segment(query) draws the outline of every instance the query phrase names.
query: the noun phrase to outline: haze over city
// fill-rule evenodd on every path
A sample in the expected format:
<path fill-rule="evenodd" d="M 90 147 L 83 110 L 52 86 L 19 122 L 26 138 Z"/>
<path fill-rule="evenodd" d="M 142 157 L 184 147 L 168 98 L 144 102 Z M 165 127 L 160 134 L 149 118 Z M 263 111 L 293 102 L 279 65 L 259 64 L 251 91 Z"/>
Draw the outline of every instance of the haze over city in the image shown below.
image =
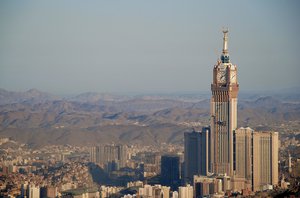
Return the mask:
<path fill-rule="evenodd" d="M 229 51 L 233 63 L 239 66 L 239 82 L 243 91 L 252 90 L 275 90 L 298 86 L 300 82 L 299 73 L 299 64 L 300 40 L 298 35 L 300 31 L 299 18 L 299 1 L 242 1 L 123 1 L 28 1 L 24 2 L 14 1 L 0 1 L 0 87 L 12 91 L 24 91 L 34 88 L 56 94 L 76 94 L 89 91 L 102 92 L 131 92 L 154 93 L 188 92 L 209 91 L 209 85 L 212 81 L 212 67 L 220 56 L 222 27 L 228 27 L 230 31 L 229 38 Z"/>

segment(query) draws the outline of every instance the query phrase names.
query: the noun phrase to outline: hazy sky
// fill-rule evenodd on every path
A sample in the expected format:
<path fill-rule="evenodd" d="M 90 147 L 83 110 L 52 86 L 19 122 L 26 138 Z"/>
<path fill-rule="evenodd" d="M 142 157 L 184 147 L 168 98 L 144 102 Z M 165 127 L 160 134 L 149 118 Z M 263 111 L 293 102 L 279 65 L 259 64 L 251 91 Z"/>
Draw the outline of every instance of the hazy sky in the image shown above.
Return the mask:
<path fill-rule="evenodd" d="M 212 68 L 221 54 L 222 42 L 222 34 L 221 30 L 223 26 L 229 27 L 229 50 L 231 62 L 238 65 L 238 78 L 241 90 L 265 90 L 299 86 L 300 82 L 300 35 L 300 1 L 259 1 L 177 1 L 173 0 L 129 1 L 112 0 L 108 1 L 54 1 L 26 1 L 2 0 L 0 4 L 0 88 L 16 91 L 22 91 L 33 88 L 57 94 L 79 93 L 88 91 L 107 92 L 161 92 L 203 91 L 209 90 L 212 79 Z"/>

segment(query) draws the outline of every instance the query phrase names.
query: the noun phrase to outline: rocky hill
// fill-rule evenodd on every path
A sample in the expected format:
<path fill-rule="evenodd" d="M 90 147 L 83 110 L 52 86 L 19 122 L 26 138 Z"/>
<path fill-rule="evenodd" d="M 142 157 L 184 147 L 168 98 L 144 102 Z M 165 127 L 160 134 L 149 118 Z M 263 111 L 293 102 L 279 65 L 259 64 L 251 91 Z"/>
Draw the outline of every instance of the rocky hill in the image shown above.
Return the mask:
<path fill-rule="evenodd" d="M 73 144 L 80 145 L 95 144 L 101 142 L 115 142 L 149 144 L 158 144 L 163 142 L 170 143 L 183 143 L 183 133 L 190 130 L 195 127 L 198 128 L 209 124 L 209 101 L 206 97 L 201 98 L 197 101 L 179 98 L 148 96 L 138 97 L 116 96 L 105 94 L 90 93 L 68 98 L 57 97 L 37 90 L 31 90 L 23 93 L 0 90 L 1 101 L 0 110 L 0 137 L 9 137 L 20 142 L 28 143 L 33 146 L 41 146 L 47 144 Z M 300 111 L 300 103 L 287 103 L 270 96 L 265 97 L 260 97 L 254 100 L 243 100 L 239 101 L 238 110 L 238 126 L 249 126 L 255 129 L 264 130 L 275 130 L 281 132 L 285 132 L 294 131 L 299 129 Z"/>

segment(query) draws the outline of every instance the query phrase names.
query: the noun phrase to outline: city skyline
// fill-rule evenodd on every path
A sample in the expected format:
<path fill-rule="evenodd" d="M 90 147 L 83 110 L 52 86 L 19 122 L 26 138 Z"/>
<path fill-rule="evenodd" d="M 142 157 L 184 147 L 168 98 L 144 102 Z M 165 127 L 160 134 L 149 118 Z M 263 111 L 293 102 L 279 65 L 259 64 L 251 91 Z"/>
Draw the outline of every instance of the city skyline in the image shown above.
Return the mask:
<path fill-rule="evenodd" d="M 195 192 L 198 192 L 195 197 L 218 193 L 227 193 L 227 191 L 242 192 L 251 190 L 255 192 L 269 188 L 272 189 L 278 185 L 278 132 L 272 131 L 259 130 L 254 132 L 250 127 L 237 129 L 238 117 L 238 103 L 239 81 L 238 66 L 233 64 L 230 60 L 228 48 L 228 29 L 223 29 L 223 45 L 221 57 L 213 67 L 213 81 L 211 85 L 212 96 L 210 102 L 210 126 L 202 130 L 202 132 L 194 132 L 184 134 L 184 179 L 187 181 L 193 181 Z M 203 187 L 205 180 L 210 180 L 210 183 L 216 184 L 214 188 L 208 187 Z M 215 183 L 222 182 L 219 186 Z M 216 188 L 222 188 L 222 190 L 216 190 Z M 213 192 L 203 192 L 208 191 L 213 190 Z"/>
<path fill-rule="evenodd" d="M 216 59 L 220 54 L 220 31 L 224 25 L 230 29 L 229 42 L 229 51 L 235 54 L 231 61 L 239 66 L 241 90 L 272 90 L 294 87 L 299 84 L 297 60 L 300 45 L 297 33 L 300 28 L 297 20 L 299 13 L 297 12 L 298 2 L 292 1 L 285 3 L 277 1 L 271 3 L 267 2 L 218 2 L 214 1 L 206 4 L 199 2 L 192 1 L 185 3 L 176 1 L 168 2 L 100 2 L 83 3 L 76 1 L 71 4 L 64 2 L 34 2 L 22 3 L 14 1 L 0 3 L 0 11 L 1 36 L 0 41 L 0 87 L 11 91 L 23 91 L 33 88 L 56 94 L 73 94 L 90 91 L 101 92 L 141 92 L 148 93 L 158 92 L 163 93 L 191 91 L 209 91 L 207 84 L 212 83 L 211 72 L 211 65 L 215 64 Z M 228 12 L 224 13 L 224 8 L 233 8 Z"/>
<path fill-rule="evenodd" d="M 76 196 L 89 197 L 119 197 L 188 198 L 212 196 L 216 197 L 233 196 L 265 196 L 299 195 L 299 149 L 299 102 L 281 102 L 270 97 L 263 97 L 253 101 L 247 101 L 238 108 L 238 94 L 242 77 L 239 65 L 230 59 L 228 47 L 228 29 L 223 28 L 222 53 L 212 66 L 211 98 L 209 106 L 205 100 L 198 102 L 154 99 L 123 101 L 112 99 L 83 102 L 63 100 L 56 100 L 55 97 L 32 90 L 23 95 L 30 99 L 22 100 L 22 94 L 2 91 L 1 99 L 8 101 L 2 105 L 0 143 L 2 154 L 0 158 L 1 175 L 0 180 L 2 186 L 0 194 L 6 197 L 27 197 L 31 198 Z M 295 114 L 282 113 L 278 122 L 272 119 L 273 114 L 279 115 L 283 109 Z M 147 108 L 142 111 L 136 111 L 129 106 Z M 244 112 L 246 120 L 238 115 L 238 110 Z M 262 114 L 258 122 L 248 122 Z M 201 132 L 195 130 L 203 125 Z M 149 114 L 159 118 L 154 120 Z M 66 142 L 73 139 L 72 145 Z M 171 101 L 171 107 L 166 106 Z M 154 106 L 160 106 L 158 111 Z M 269 124 L 266 118 L 271 118 Z M 35 138 L 40 138 L 36 144 Z M 84 122 L 87 115 L 88 122 Z M 206 121 L 202 122 L 203 117 Z"/>

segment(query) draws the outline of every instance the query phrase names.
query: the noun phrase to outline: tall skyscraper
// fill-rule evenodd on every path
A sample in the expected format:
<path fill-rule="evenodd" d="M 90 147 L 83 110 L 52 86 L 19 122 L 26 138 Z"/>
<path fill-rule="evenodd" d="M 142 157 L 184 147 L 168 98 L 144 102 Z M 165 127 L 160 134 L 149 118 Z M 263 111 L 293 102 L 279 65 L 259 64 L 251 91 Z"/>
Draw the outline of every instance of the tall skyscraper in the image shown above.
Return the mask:
<path fill-rule="evenodd" d="M 196 175 L 207 175 L 208 171 L 209 155 L 208 156 L 209 150 L 209 128 L 203 128 L 202 132 L 197 132 L 194 130 L 193 132 L 184 134 L 184 179 L 186 183 L 190 183 L 190 185 L 193 181 L 193 176 Z"/>
<path fill-rule="evenodd" d="M 180 179 L 179 164 L 180 164 L 179 160 L 179 156 L 173 155 L 163 155 L 161 158 L 161 184 L 166 186 L 170 186 L 173 190 L 177 188 L 180 184 Z"/>
<path fill-rule="evenodd" d="M 217 62 L 213 70 L 213 81 L 211 85 L 212 96 L 211 99 L 211 147 L 211 163 L 213 172 L 219 174 L 225 174 L 232 175 L 233 171 L 233 132 L 237 127 L 237 98 L 239 89 L 239 85 L 237 81 L 237 67 L 230 62 L 228 50 L 228 29 L 223 31 L 224 36 L 223 39 L 223 48 L 221 58 Z"/>
<path fill-rule="evenodd" d="M 253 135 L 254 131 L 250 128 L 249 127 L 245 128 L 242 127 L 234 131 L 234 164 L 233 185 L 233 190 L 236 191 L 240 191 L 244 189 L 251 189 L 252 176 L 253 172 L 252 168 L 253 162 Z"/>
<path fill-rule="evenodd" d="M 211 85 L 212 96 L 211 99 L 211 123 L 210 128 L 204 129 L 201 132 L 185 133 L 184 137 L 185 141 L 184 166 L 185 177 L 185 182 L 190 182 L 194 178 L 195 191 L 196 197 L 199 196 L 213 193 L 212 191 L 220 193 L 230 193 L 231 190 L 236 191 L 249 190 L 252 188 L 254 191 L 267 189 L 277 184 L 278 180 L 278 132 L 254 132 L 250 127 L 237 129 L 237 101 L 239 86 L 237 79 L 237 66 L 230 62 L 228 50 L 228 30 L 223 30 L 223 48 L 221 56 L 213 70 L 213 81 Z M 207 188 L 214 182 L 216 188 Z M 208 174 L 208 172 L 215 174 Z"/>
<path fill-rule="evenodd" d="M 233 183 L 233 191 L 240 191 L 244 189 L 251 189 L 254 191 L 263 190 L 268 188 L 272 185 L 277 185 L 278 181 L 278 132 L 254 132 L 251 128 L 247 127 L 248 128 L 240 128 L 234 131 L 234 171 L 232 183 Z"/>
<path fill-rule="evenodd" d="M 269 185 L 278 185 L 278 148 L 279 144 L 278 139 L 278 132 L 254 132 L 253 137 L 253 182 L 252 187 L 254 191 L 267 189 Z"/>

